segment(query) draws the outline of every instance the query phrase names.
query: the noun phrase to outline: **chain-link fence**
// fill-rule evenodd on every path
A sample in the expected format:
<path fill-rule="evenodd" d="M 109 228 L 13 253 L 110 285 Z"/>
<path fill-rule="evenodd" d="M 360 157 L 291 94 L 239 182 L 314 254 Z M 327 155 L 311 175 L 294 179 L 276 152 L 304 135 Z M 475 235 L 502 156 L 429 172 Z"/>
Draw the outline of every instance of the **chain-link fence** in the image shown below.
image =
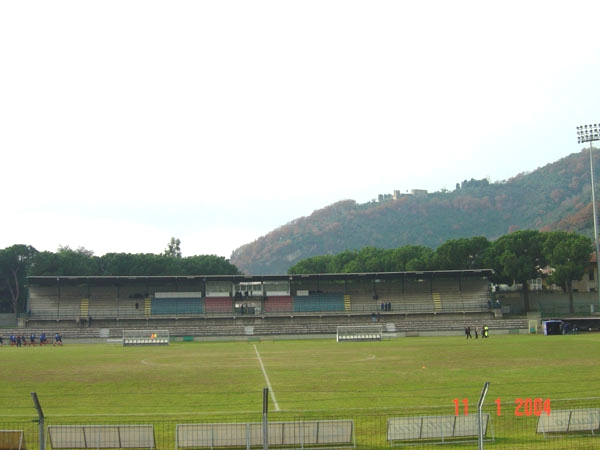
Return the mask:
<path fill-rule="evenodd" d="M 439 449 L 441 443 L 445 449 L 482 448 L 514 450 L 523 449 L 600 449 L 600 398 L 573 399 L 556 401 L 544 398 L 516 398 L 488 401 L 484 402 L 480 415 L 476 407 L 469 406 L 465 399 L 455 399 L 452 407 L 421 408 L 381 411 L 347 411 L 334 413 L 315 411 L 299 413 L 283 412 L 244 414 L 162 416 L 136 415 L 107 417 L 103 416 L 37 417 L 34 409 L 31 417 L 11 418 L 0 416 L 0 450 L 40 450 L 130 448 L 154 450 L 185 450 L 211 448 L 337 448 L 382 449 L 404 446 L 419 449 Z"/>

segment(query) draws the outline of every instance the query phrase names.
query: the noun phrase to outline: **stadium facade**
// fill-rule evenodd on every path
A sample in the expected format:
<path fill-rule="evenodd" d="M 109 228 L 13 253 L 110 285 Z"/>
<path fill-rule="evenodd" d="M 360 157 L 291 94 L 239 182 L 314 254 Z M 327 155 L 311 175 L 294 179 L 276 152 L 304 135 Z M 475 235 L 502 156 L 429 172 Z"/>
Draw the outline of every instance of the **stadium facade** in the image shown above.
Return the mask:
<path fill-rule="evenodd" d="M 454 333 L 464 329 L 465 324 L 475 327 L 484 323 L 496 322 L 498 328 L 510 329 L 528 326 L 501 321 L 502 311 L 493 307 L 490 279 L 493 270 L 478 270 L 371 273 L 252 276 L 242 275 L 214 275 L 142 277 L 138 276 L 76 277 L 37 276 L 28 278 L 28 310 L 25 327 L 52 331 L 57 328 L 80 336 L 120 336 L 124 329 L 169 329 L 171 336 L 191 339 L 226 336 L 311 335 L 334 334 L 339 325 L 354 325 L 383 324 L 389 332 L 408 335 L 422 333 L 433 327 L 436 331 Z"/>

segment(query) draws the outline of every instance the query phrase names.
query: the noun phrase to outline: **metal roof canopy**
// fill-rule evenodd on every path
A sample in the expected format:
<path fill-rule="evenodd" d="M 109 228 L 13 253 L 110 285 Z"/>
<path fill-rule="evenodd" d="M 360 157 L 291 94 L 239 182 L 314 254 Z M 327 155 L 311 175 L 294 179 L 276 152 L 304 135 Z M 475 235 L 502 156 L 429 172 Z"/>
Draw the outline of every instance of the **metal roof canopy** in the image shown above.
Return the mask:
<path fill-rule="evenodd" d="M 66 285 L 72 285 L 85 283 L 99 285 L 127 283 L 131 281 L 144 282 L 173 282 L 189 280 L 207 282 L 214 281 L 230 281 L 231 283 L 277 281 L 314 281 L 318 280 L 329 281 L 355 281 L 374 280 L 426 279 L 431 280 L 437 278 L 472 278 L 476 277 L 489 278 L 495 272 L 491 269 L 475 269 L 473 270 L 424 271 L 398 272 L 347 273 L 325 274 L 258 275 L 189 275 L 167 276 L 31 276 L 27 277 L 30 285 L 47 286 L 59 284 Z"/>

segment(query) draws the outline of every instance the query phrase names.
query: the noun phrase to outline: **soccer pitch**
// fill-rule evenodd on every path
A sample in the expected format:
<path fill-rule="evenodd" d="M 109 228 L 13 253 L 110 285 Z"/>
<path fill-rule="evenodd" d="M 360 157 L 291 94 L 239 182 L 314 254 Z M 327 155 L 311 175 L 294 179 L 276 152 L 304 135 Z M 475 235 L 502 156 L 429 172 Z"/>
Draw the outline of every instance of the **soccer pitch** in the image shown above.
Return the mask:
<path fill-rule="evenodd" d="M 489 339 L 467 339 L 463 336 L 445 337 L 395 338 L 381 341 L 336 343 L 334 339 L 278 340 L 214 342 L 185 342 L 157 347 L 127 347 L 105 344 L 82 345 L 67 342 L 61 347 L 0 347 L 2 382 L 0 388 L 2 422 L 14 417 L 35 417 L 31 396 L 35 392 L 47 417 L 64 422 L 93 423 L 105 418 L 125 420 L 140 416 L 155 420 L 169 419 L 218 421 L 245 416 L 259 418 L 263 407 L 263 388 L 269 388 L 269 414 L 271 420 L 288 417 L 323 417 L 398 414 L 432 415 L 475 414 L 484 383 L 491 382 L 483 408 L 497 420 L 518 420 L 519 412 L 528 413 L 523 399 L 542 399 L 555 410 L 600 403 L 600 365 L 597 358 L 600 333 L 562 336 L 522 335 L 491 335 Z"/>
<path fill-rule="evenodd" d="M 540 397 L 556 399 L 600 396 L 600 367 L 597 356 L 600 345 L 600 334 L 583 334 L 566 336 L 498 335 L 488 339 L 468 340 L 463 337 L 400 338 L 378 342 L 336 342 L 332 339 L 176 343 L 166 347 L 124 347 L 104 344 L 84 345 L 66 343 L 63 347 L 44 347 L 2 348 L 0 396 L 5 399 L 2 415 L 18 415 L 23 407 L 31 408 L 31 392 L 37 393 L 46 413 L 57 415 L 179 414 L 196 414 L 233 413 L 262 410 L 262 388 L 270 387 L 271 411 L 293 411 L 369 409 L 446 406 L 453 412 L 453 398 L 467 398 L 475 406 L 485 381 L 491 382 L 489 396 L 507 401 L 513 397 Z"/>

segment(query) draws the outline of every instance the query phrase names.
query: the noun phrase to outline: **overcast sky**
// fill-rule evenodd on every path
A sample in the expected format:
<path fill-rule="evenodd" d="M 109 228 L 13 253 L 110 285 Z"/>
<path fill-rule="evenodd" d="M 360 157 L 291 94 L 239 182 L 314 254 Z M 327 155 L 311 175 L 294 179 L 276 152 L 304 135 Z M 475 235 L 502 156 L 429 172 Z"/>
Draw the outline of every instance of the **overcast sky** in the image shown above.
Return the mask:
<path fill-rule="evenodd" d="M 540 167 L 582 150 L 576 139 L 576 125 L 600 122 L 600 3 L 596 1 L 545 2 L 539 1 L 350 1 L 255 1 L 124 1 L 6 1 L 0 2 L 0 128 L 2 212 L 0 226 L 0 249 L 20 243 L 55 252 L 59 246 L 84 247 L 100 255 L 110 252 L 162 253 L 172 236 L 180 239 L 184 256 L 214 254 L 229 258 L 233 250 L 292 220 L 345 198 L 363 203 L 394 191 L 454 189 L 457 182 L 472 178 L 499 181 Z"/>

